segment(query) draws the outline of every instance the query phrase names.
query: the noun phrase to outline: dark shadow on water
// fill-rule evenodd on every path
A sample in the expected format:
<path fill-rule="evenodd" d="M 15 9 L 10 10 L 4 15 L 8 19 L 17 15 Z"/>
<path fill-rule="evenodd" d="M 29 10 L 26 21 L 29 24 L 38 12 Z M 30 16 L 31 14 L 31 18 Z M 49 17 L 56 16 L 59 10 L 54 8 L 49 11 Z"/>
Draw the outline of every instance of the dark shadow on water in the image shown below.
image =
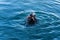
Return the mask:
<path fill-rule="evenodd" d="M 20 40 L 17 38 L 9 38 L 9 40 Z"/>
<path fill-rule="evenodd" d="M 25 22 L 26 27 L 30 27 L 35 26 L 39 23 L 39 20 L 37 19 L 36 18 L 36 22 L 30 22 L 32 23 Z"/>

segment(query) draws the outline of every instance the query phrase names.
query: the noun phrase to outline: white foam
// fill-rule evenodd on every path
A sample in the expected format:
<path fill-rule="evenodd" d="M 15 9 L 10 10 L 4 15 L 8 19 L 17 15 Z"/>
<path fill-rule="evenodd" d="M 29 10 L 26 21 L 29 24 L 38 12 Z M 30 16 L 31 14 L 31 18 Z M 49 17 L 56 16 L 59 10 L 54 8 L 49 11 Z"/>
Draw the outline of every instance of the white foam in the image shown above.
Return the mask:
<path fill-rule="evenodd" d="M 48 33 L 51 33 L 56 32 L 53 30 L 50 32 Z"/>
<path fill-rule="evenodd" d="M 25 12 L 34 12 L 36 11 L 31 9 L 29 10 L 25 10 Z"/>
<path fill-rule="evenodd" d="M 23 11 L 19 11 L 21 12 L 16 12 L 17 14 L 21 14 L 25 12 Z"/>
<path fill-rule="evenodd" d="M 0 2 L 0 4 L 11 4 L 11 2 Z"/>
<path fill-rule="evenodd" d="M 24 3 L 24 5 L 30 5 L 32 3 Z"/>
<path fill-rule="evenodd" d="M 53 7 L 49 5 L 45 5 L 48 6 L 46 7 L 53 8 Z"/>
<path fill-rule="evenodd" d="M 19 14 L 29 12 L 33 12 L 34 16 L 35 14 L 35 12 L 41 12 L 47 14 L 53 15 L 57 17 L 58 18 L 60 18 L 57 14 L 51 12 L 39 11 L 34 10 L 30 9 L 31 10 L 20 11 L 22 12 L 16 12 Z"/>
<path fill-rule="evenodd" d="M 60 2 L 59 1 L 56 1 L 52 3 L 59 4 L 60 4 Z"/>
<path fill-rule="evenodd" d="M 44 13 L 53 15 L 59 18 L 60 18 L 57 14 L 50 12 L 40 11 L 40 12 Z"/>
<path fill-rule="evenodd" d="M 60 0 L 56 0 L 54 1 L 60 2 Z"/>

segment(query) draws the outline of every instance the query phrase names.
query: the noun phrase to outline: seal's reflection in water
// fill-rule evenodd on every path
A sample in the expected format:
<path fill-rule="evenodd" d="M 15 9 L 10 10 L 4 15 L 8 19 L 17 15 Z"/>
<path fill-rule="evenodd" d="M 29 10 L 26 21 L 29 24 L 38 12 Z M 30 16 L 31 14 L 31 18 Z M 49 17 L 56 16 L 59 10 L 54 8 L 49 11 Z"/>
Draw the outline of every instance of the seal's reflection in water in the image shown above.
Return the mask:
<path fill-rule="evenodd" d="M 37 22 L 35 13 L 32 12 L 27 18 L 27 24 L 32 25 L 33 25 Z"/>

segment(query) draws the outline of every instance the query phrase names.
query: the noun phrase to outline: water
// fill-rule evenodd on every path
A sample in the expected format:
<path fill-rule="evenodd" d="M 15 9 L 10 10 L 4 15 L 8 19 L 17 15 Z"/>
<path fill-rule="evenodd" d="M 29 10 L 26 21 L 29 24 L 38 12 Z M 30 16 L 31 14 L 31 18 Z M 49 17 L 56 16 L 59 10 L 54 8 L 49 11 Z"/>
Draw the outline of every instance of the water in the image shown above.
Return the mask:
<path fill-rule="evenodd" d="M 0 0 L 0 40 L 60 40 L 60 0 Z M 31 12 L 35 12 L 36 13 L 36 17 L 38 21 L 37 24 L 33 25 L 32 26 L 28 25 L 25 24 L 27 15 L 31 14 L 29 13 Z"/>

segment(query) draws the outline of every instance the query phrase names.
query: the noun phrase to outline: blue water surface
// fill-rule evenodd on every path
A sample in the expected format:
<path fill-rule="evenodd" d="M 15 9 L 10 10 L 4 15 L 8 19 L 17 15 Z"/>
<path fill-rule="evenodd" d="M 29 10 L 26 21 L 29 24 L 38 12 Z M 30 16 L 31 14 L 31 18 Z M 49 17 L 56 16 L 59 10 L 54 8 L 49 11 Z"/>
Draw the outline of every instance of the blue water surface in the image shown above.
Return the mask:
<path fill-rule="evenodd" d="M 0 40 L 60 40 L 60 0 L 0 0 Z M 35 25 L 27 25 L 26 22 L 26 18 L 30 13 L 31 12 L 35 12 L 36 13 L 36 17 L 38 21 Z"/>

